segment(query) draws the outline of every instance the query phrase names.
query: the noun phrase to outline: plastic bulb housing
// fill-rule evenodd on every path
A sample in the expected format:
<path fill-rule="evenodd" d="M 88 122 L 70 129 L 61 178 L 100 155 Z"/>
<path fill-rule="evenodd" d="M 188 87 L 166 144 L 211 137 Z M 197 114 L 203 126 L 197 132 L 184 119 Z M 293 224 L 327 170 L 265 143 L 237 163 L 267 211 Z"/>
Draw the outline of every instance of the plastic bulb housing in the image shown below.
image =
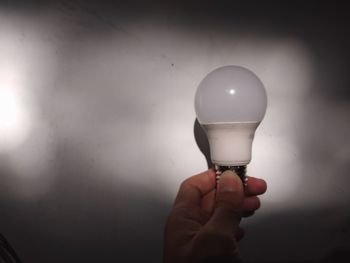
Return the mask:
<path fill-rule="evenodd" d="M 214 70 L 207 75 L 200 83 L 195 95 L 195 109 L 198 121 L 206 132 L 209 142 L 212 162 L 217 165 L 224 166 L 238 166 L 247 165 L 251 160 L 252 144 L 254 137 L 255 131 L 264 117 L 267 105 L 267 98 L 266 91 L 263 84 L 257 76 L 251 71 L 245 68 L 238 66 L 225 66 Z"/>

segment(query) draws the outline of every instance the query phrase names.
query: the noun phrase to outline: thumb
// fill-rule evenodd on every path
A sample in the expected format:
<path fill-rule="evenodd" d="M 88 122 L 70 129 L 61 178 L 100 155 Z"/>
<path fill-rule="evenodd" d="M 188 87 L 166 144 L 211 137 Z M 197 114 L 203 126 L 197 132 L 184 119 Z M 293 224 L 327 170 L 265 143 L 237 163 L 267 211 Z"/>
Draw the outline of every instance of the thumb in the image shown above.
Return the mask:
<path fill-rule="evenodd" d="M 216 196 L 214 213 L 208 223 L 212 228 L 222 233 L 231 233 L 237 229 L 241 218 L 242 206 L 244 195 L 243 185 L 241 180 L 232 170 L 226 170 L 220 177 L 218 182 Z"/>

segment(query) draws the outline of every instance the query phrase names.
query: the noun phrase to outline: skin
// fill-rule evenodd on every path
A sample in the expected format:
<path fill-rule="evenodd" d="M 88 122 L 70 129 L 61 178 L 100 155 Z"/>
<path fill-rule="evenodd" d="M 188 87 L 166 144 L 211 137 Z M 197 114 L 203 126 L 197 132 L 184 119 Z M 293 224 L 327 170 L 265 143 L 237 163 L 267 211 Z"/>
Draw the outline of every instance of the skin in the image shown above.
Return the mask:
<path fill-rule="evenodd" d="M 242 217 L 252 215 L 260 206 L 260 199 L 256 196 L 262 194 L 268 189 L 264 180 L 252 177 L 248 177 L 248 182 L 246 187 L 244 187 L 239 177 L 232 171 L 225 171 L 221 176 L 219 181 L 216 186 L 215 172 L 212 169 L 186 179 L 181 185 L 165 227 L 164 254 L 164 263 L 229 262 L 235 262 L 239 261 L 237 242 L 243 237 L 244 233 L 243 229 L 238 226 Z"/>

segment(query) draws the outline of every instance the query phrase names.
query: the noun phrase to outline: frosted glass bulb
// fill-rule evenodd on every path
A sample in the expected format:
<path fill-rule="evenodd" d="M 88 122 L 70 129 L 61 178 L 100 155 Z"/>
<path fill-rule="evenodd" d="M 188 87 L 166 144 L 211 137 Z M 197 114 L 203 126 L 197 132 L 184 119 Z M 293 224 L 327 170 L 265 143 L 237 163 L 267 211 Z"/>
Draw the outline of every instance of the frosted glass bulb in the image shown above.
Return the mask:
<path fill-rule="evenodd" d="M 219 166 L 245 166 L 250 162 L 251 158 L 252 144 L 255 131 L 265 115 L 267 103 L 267 96 L 264 86 L 257 76 L 251 71 L 245 68 L 238 66 L 225 66 L 214 70 L 207 75 L 200 83 L 195 96 L 195 108 L 198 121 L 204 129 L 207 135 L 210 147 L 212 162 Z"/>

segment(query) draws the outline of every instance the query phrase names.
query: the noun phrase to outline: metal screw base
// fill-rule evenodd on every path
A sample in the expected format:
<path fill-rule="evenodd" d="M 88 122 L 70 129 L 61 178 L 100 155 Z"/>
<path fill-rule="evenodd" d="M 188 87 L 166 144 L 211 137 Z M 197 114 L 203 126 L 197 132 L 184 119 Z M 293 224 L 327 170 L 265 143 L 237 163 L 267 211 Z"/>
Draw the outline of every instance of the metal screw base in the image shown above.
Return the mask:
<path fill-rule="evenodd" d="M 220 176 L 224 171 L 229 170 L 234 171 L 240 178 L 241 179 L 244 186 L 247 186 L 248 177 L 247 179 L 246 175 L 246 165 L 242 166 L 223 166 L 215 165 L 216 178 L 217 182 L 220 178 Z"/>

